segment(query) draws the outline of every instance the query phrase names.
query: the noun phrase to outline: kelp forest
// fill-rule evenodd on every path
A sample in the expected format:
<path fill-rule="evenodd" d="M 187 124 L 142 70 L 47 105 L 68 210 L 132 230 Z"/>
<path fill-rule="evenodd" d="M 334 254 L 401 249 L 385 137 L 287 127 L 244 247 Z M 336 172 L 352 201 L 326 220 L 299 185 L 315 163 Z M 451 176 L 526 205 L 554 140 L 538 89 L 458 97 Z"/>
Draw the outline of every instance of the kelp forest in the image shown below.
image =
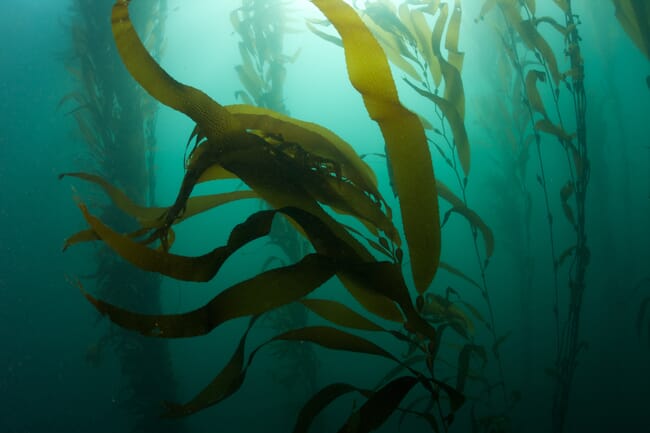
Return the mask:
<path fill-rule="evenodd" d="M 644 0 L 573 1 L 569 0 L 236 0 L 210 3 L 163 0 L 74 1 L 63 23 L 70 42 L 62 64 L 74 85 L 59 103 L 84 152 L 60 177 L 68 186 L 85 225 L 66 239 L 63 250 L 84 250 L 94 265 L 88 274 L 69 267 L 68 286 L 77 288 L 97 317 L 96 334 L 85 355 L 88 366 L 115 361 L 123 378 L 118 401 L 135 432 L 226 431 L 359 432 L 384 431 L 493 432 L 648 431 L 648 414 L 627 415 L 628 403 L 649 395 L 648 354 L 650 347 L 650 205 L 648 105 L 650 101 L 650 4 Z M 622 85 L 634 90 L 635 101 L 621 97 Z M 622 36 L 615 49 L 605 44 L 618 33 Z M 612 412 L 594 414 L 593 401 Z M 206 32 L 199 23 L 221 22 Z"/>

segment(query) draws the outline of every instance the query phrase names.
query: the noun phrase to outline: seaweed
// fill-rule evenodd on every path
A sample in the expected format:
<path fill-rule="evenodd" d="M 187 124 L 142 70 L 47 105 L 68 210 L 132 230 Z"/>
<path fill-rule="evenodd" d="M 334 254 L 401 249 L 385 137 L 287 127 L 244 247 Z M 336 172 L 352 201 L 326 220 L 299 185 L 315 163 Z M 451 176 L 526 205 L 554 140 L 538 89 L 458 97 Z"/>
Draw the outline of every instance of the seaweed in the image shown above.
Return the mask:
<path fill-rule="evenodd" d="M 650 61 L 650 6 L 644 0 L 612 0 L 615 6 L 615 16 L 627 34 L 644 56 Z M 650 74 L 646 78 L 646 84 L 650 89 Z"/>
<path fill-rule="evenodd" d="M 369 432 L 383 424 L 416 385 L 429 396 L 437 413 L 413 412 L 446 432 L 465 399 L 461 391 L 435 374 L 436 357 L 444 327 L 449 326 L 468 336 L 471 323 L 465 314 L 446 300 L 438 328 L 424 317 L 424 291 L 429 287 L 439 266 L 440 232 L 437 185 L 421 119 L 401 105 L 385 54 L 368 28 L 352 8 L 340 0 L 313 1 L 339 32 L 345 52 L 350 81 L 363 97 L 369 116 L 380 124 L 399 197 L 406 244 L 402 247 L 399 234 L 392 222 L 392 212 L 379 192 L 373 172 L 347 143 L 319 125 L 305 123 L 262 107 L 221 105 L 198 89 L 179 82 L 164 71 L 146 49 L 134 29 L 129 16 L 130 0 L 119 0 L 113 5 L 111 24 L 118 51 L 130 75 L 158 101 L 190 117 L 197 125 L 189 141 L 195 142 L 186 159 L 186 170 L 174 204 L 164 209 L 136 206 L 124 193 L 101 178 L 82 173 L 68 174 L 99 185 L 119 207 L 139 220 L 139 228 L 126 234 L 114 229 L 93 214 L 80 199 L 78 204 L 89 229 L 66 245 L 99 240 L 132 266 L 176 279 L 201 282 L 217 278 L 222 264 L 250 242 L 270 235 L 275 217 L 286 217 L 314 249 L 293 263 L 266 270 L 220 291 L 210 301 L 195 310 L 174 314 L 146 314 L 118 306 L 90 293 L 80 283 L 79 288 L 94 308 L 120 326 L 153 338 L 183 338 L 204 335 L 226 322 L 239 317 L 252 317 L 229 362 L 206 387 L 187 403 L 166 403 L 165 417 L 185 416 L 215 405 L 238 391 L 256 354 L 270 343 L 280 341 L 305 341 L 334 350 L 379 356 L 404 366 L 407 374 L 370 391 L 344 384 L 326 387 L 303 407 L 295 431 L 305 430 L 321 408 L 344 393 L 357 389 L 367 400 L 347 418 L 343 428 Z M 225 243 L 196 258 L 170 252 L 174 242 L 173 225 L 228 201 L 257 196 L 271 207 L 252 214 L 233 229 Z M 261 314 L 297 301 L 332 324 L 353 330 L 349 332 L 330 326 L 304 326 L 281 333 L 246 353 L 246 338 Z M 372 328 L 422 353 L 426 365 L 409 366 L 376 343 L 353 333 Z M 337 302 L 305 297 L 336 275 L 362 308 L 363 315 Z M 197 183 L 233 177 L 239 178 L 250 189 L 202 198 L 191 195 Z M 404 251 L 409 253 L 411 270 L 418 296 L 414 305 L 402 271 Z M 242 79 L 250 100 L 257 96 L 260 83 L 244 65 Z M 325 208 L 354 217 L 369 234 L 341 223 Z M 384 329 L 364 316 L 367 312 L 403 326 L 403 330 Z M 461 368 L 456 385 L 464 383 L 466 368 Z M 376 260 L 372 250 L 382 253 L 388 260 Z M 233 23 L 243 25 L 239 15 L 233 15 Z M 253 41 L 244 39 L 244 48 Z"/>
<path fill-rule="evenodd" d="M 576 359 L 582 347 L 579 330 L 582 301 L 586 287 L 585 279 L 591 253 L 587 244 L 585 206 L 590 174 L 586 119 L 587 102 L 584 84 L 584 62 L 582 58 L 578 28 L 579 17 L 575 14 L 570 0 L 555 1 L 564 19 L 564 25 L 551 17 L 537 17 L 534 1 L 524 4 L 511 0 L 495 2 L 486 1 L 481 12 L 481 19 L 491 10 L 498 9 L 506 29 L 503 36 L 513 68 L 521 83 L 535 142 L 539 167 L 538 181 L 543 191 L 547 218 L 555 297 L 553 310 L 556 332 L 555 387 L 553 399 L 552 426 L 553 431 L 561 432 L 565 427 L 572 381 L 577 364 Z M 542 152 L 542 134 L 549 136 L 560 145 L 567 161 L 567 179 L 559 192 L 560 204 L 567 223 L 575 230 L 575 240 L 558 259 L 553 216 Z M 555 52 L 538 27 L 548 25 L 563 36 L 563 52 L 569 69 L 562 74 Z M 566 121 L 560 107 L 561 83 L 565 85 L 573 109 L 571 115 L 575 120 L 575 131 L 567 131 Z M 571 256 L 571 264 L 566 276 L 568 296 L 562 298 L 559 284 L 561 264 Z M 540 83 L 545 84 L 552 110 L 548 110 L 538 89 Z M 534 56 L 535 60 L 525 61 L 527 55 Z M 566 304 L 565 310 L 561 312 L 561 304 Z M 555 113 L 553 120 L 549 115 L 551 111 Z"/>

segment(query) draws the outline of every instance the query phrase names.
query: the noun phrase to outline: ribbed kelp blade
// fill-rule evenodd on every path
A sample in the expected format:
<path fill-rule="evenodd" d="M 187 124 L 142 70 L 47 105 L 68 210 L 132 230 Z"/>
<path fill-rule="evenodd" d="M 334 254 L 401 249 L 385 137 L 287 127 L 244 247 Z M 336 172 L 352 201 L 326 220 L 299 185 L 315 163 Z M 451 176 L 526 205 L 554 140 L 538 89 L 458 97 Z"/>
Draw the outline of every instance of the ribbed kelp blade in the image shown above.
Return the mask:
<path fill-rule="evenodd" d="M 389 65 L 381 47 L 353 9 L 341 0 L 314 0 L 313 2 L 336 27 L 343 41 L 348 72 L 351 83 L 362 95 L 370 117 L 378 123 L 383 134 L 397 192 L 399 196 L 405 235 L 409 248 L 413 276 L 417 290 L 422 294 L 429 286 L 437 269 L 440 252 L 440 232 L 437 196 L 433 168 L 424 131 L 419 118 L 400 104 Z"/>

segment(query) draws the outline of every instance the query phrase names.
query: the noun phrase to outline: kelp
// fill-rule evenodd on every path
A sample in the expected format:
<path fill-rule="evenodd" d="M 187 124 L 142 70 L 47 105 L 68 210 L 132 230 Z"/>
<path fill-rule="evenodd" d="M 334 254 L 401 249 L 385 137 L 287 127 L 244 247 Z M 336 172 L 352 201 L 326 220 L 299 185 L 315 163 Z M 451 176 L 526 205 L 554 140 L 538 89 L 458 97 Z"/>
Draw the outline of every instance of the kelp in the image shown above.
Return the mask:
<path fill-rule="evenodd" d="M 443 426 L 447 428 L 464 401 L 462 393 L 434 376 L 434 362 L 442 334 L 420 313 L 422 294 L 415 306 L 401 270 L 403 255 L 397 230 L 393 225 L 390 210 L 378 191 L 374 174 L 349 145 L 326 129 L 264 109 L 247 106 L 223 106 L 198 89 L 179 82 L 165 72 L 144 48 L 129 19 L 129 0 L 117 0 L 112 11 L 112 30 L 119 54 L 132 77 L 156 99 L 191 118 L 197 124 L 189 140 L 195 143 L 186 160 L 186 171 L 174 203 L 166 208 L 146 208 L 136 205 L 124 193 L 98 177 L 81 173 L 67 174 L 98 185 L 127 213 L 139 220 L 140 228 L 130 234 L 119 233 L 92 214 L 81 200 L 78 205 L 90 229 L 76 238 L 99 239 L 130 264 L 142 269 L 186 281 L 208 281 L 216 276 L 225 262 L 252 241 L 269 236 L 274 219 L 280 216 L 290 219 L 314 249 L 292 264 L 280 263 L 278 267 L 260 272 L 219 291 L 210 301 L 191 311 L 169 314 L 143 314 L 106 302 L 80 287 L 91 305 L 118 325 L 153 338 L 182 338 L 202 335 L 235 318 L 252 317 L 230 361 L 208 386 L 186 404 L 167 403 L 167 416 L 184 416 L 221 402 L 240 388 L 256 353 L 268 343 L 279 341 L 306 341 L 331 349 L 384 357 L 401 365 L 402 361 L 372 341 L 331 326 L 302 327 L 279 334 L 254 349 L 246 358 L 246 337 L 261 314 L 296 301 L 334 325 L 358 331 L 380 331 L 416 348 L 427 356 L 425 372 L 406 365 L 407 375 L 393 380 L 376 389 L 363 392 L 366 402 L 348 418 L 343 428 L 370 432 L 384 423 L 414 386 L 420 383 L 436 406 Z M 420 117 L 401 106 L 386 58 L 374 37 L 353 9 L 340 0 L 316 0 L 316 4 L 339 31 L 345 52 L 350 80 L 362 96 L 370 117 L 376 120 L 385 138 L 388 160 L 394 172 L 415 287 L 421 295 L 429 286 L 438 267 L 440 248 L 440 227 L 437 203 L 438 195 L 426 138 Z M 272 209 L 255 212 L 233 229 L 224 244 L 201 256 L 193 257 L 171 253 L 174 224 L 231 200 L 256 197 L 266 201 Z M 404 332 L 385 329 L 339 302 L 304 298 L 336 275 L 364 311 L 403 324 Z M 237 177 L 251 189 L 233 195 L 191 196 L 197 182 Z M 389 260 L 380 261 L 355 237 L 360 230 L 347 228 L 325 210 L 325 206 L 354 217 L 377 239 L 370 244 L 379 247 Z M 440 326 L 460 326 L 467 334 L 472 324 L 462 311 L 449 305 Z M 245 59 L 254 35 L 244 29 L 240 14 L 230 16 L 244 38 L 242 52 Z M 344 384 L 316 400 L 313 406 L 323 407 L 340 392 L 353 389 Z M 318 411 L 303 409 L 298 424 L 307 426 Z M 443 408 L 440 392 L 449 403 Z M 433 414 L 419 414 L 430 420 Z M 273 51 L 269 44 L 263 53 Z"/>
<path fill-rule="evenodd" d="M 615 6 L 615 16 L 627 34 L 637 47 L 648 60 L 650 60 L 650 6 L 645 0 L 612 0 Z M 650 90 L 650 74 L 646 78 L 646 84 Z"/>
<path fill-rule="evenodd" d="M 582 299 L 586 286 L 586 272 L 591 256 L 587 245 L 585 205 L 589 180 L 589 166 L 586 115 L 587 98 L 584 85 L 585 67 L 581 52 L 581 40 L 578 30 L 579 18 L 574 12 L 570 1 L 556 0 L 560 15 L 565 19 L 563 24 L 551 17 L 536 17 L 535 3 L 524 3 L 511 0 L 484 3 L 484 9 L 499 10 L 506 27 L 505 31 L 509 55 L 513 67 L 527 96 L 525 101 L 529 112 L 530 126 L 534 131 L 539 169 L 537 179 L 543 191 L 549 232 L 549 238 L 555 296 L 553 309 L 557 342 L 554 379 L 556 380 L 553 398 L 552 431 L 562 432 L 565 426 L 572 380 L 578 363 L 576 359 L 581 348 L 579 330 Z M 569 225 L 573 227 L 576 238 L 558 259 L 554 228 L 554 221 L 542 154 L 542 137 L 545 133 L 559 143 L 568 163 L 567 177 L 559 194 L 559 204 Z M 567 71 L 561 73 L 554 50 L 537 27 L 549 26 L 563 36 L 562 52 L 569 66 Z M 575 121 L 575 131 L 568 130 L 563 116 L 564 108 L 560 97 L 565 86 L 574 111 L 570 115 Z M 572 262 L 567 271 L 567 290 L 560 290 L 559 283 L 560 264 L 569 257 Z M 560 317 L 560 300 L 566 300 L 566 318 Z M 542 98 L 537 85 L 544 82 L 547 89 L 546 98 Z M 524 60 L 529 53 L 537 59 L 532 64 Z M 549 113 L 554 113 L 554 119 L 550 118 Z M 535 113 L 542 116 L 536 118 Z"/>
<path fill-rule="evenodd" d="M 338 31 L 343 41 L 350 81 L 363 97 L 366 108 L 371 118 L 378 123 L 383 135 L 397 193 L 400 198 L 400 206 L 406 240 L 408 244 L 411 258 L 411 268 L 417 290 L 421 293 L 427 289 L 435 274 L 440 254 L 440 240 L 438 207 L 434 173 L 423 127 L 417 116 L 403 107 L 399 100 L 390 69 L 380 46 L 358 16 L 350 6 L 321 0 L 313 2 L 324 13 Z"/>
<path fill-rule="evenodd" d="M 650 60 L 650 6 L 645 0 L 612 0 L 615 6 L 615 16 L 627 34 L 644 56 Z"/>

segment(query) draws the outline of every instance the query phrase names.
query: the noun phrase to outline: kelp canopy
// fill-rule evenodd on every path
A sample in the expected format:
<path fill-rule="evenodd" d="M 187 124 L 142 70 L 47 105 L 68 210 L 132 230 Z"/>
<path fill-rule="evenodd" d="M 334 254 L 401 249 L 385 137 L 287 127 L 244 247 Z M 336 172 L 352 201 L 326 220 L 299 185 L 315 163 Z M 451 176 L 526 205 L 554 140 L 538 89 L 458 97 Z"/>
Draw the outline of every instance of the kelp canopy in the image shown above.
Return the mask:
<path fill-rule="evenodd" d="M 386 56 L 376 39 L 354 9 L 341 0 L 313 0 L 341 36 L 350 81 L 363 98 L 368 114 L 380 126 L 398 195 L 411 271 L 418 296 L 414 304 L 402 272 L 404 254 L 399 232 L 392 222 L 392 213 L 378 188 L 374 173 L 349 144 L 325 128 L 262 108 L 247 105 L 223 106 L 198 89 L 176 81 L 146 51 L 129 18 L 129 0 L 118 0 L 113 7 L 111 20 L 114 39 L 123 62 L 134 79 L 158 101 L 190 117 L 197 124 L 190 139 L 195 142 L 186 162 L 186 170 L 175 202 L 168 208 L 144 208 L 131 201 L 125 194 L 101 178 L 85 173 L 67 174 L 100 185 L 121 210 L 135 218 L 142 228 L 130 234 L 118 233 L 92 214 L 84 203 L 78 204 L 90 228 L 71 237 L 65 246 L 98 239 L 135 267 L 185 281 L 208 281 L 216 276 L 224 262 L 247 244 L 269 234 L 274 217 L 288 218 L 314 249 L 295 263 L 266 271 L 223 290 L 201 307 L 185 313 L 149 316 L 114 306 L 81 289 L 95 308 L 118 325 L 150 337 L 175 338 L 203 335 L 233 318 L 252 317 L 233 356 L 216 378 L 190 401 L 183 404 L 167 403 L 166 416 L 184 416 L 220 402 L 238 390 L 257 352 L 271 341 L 309 341 L 327 348 L 383 357 L 397 363 L 400 377 L 388 379 L 373 391 L 341 383 L 330 384 L 314 395 L 300 413 L 294 431 L 307 431 L 313 418 L 336 398 L 357 390 L 368 400 L 351 414 L 342 430 L 371 431 L 383 423 L 417 384 L 437 407 L 436 412 L 410 410 L 437 430 L 440 422 L 445 430 L 464 401 L 463 392 L 471 351 L 482 353 L 480 347 L 467 344 L 461 351 L 455 387 L 437 377 L 435 358 L 447 325 L 466 336 L 473 325 L 462 312 L 440 297 L 425 295 L 439 266 L 440 236 L 436 181 L 421 120 L 400 103 Z M 199 257 L 188 257 L 169 252 L 174 242 L 173 225 L 219 205 L 244 198 L 260 198 L 272 208 L 254 213 L 232 230 L 226 243 Z M 332 325 L 308 326 L 277 335 L 245 356 L 245 340 L 261 313 L 297 301 Z M 337 301 L 304 298 L 335 275 L 366 312 L 403 326 L 401 330 L 388 330 Z M 375 343 L 357 335 L 355 331 L 376 331 L 392 336 L 421 355 L 405 363 Z M 191 195 L 197 183 L 236 177 L 251 189 L 204 196 Z M 339 222 L 326 208 L 352 217 L 365 227 L 365 232 Z M 438 317 L 436 327 L 423 317 L 433 311 Z"/>

